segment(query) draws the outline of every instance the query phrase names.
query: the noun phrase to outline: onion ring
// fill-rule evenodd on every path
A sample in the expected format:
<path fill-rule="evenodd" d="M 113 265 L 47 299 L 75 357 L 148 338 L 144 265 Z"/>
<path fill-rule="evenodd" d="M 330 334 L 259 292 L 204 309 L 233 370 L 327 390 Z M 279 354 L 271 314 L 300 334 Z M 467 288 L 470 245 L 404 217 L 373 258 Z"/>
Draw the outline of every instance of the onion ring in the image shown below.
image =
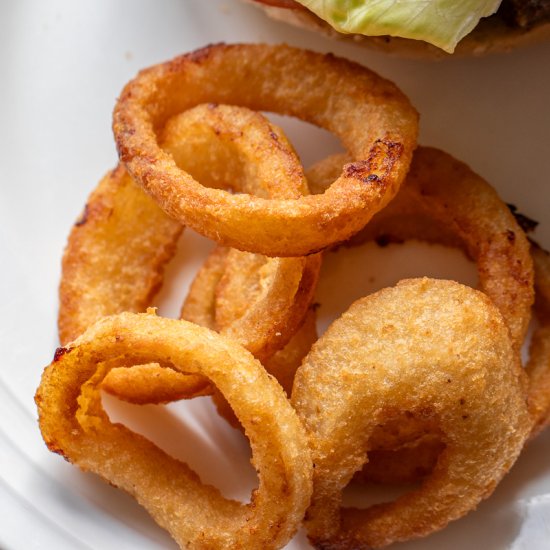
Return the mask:
<path fill-rule="evenodd" d="M 527 399 L 532 421 L 530 439 L 534 438 L 550 424 L 550 255 L 531 240 L 531 253 L 535 270 L 535 316 L 539 325 L 533 332 L 529 348 L 529 357 L 525 365 L 525 371 L 528 381 Z M 430 432 L 430 427 L 421 424 L 418 431 L 425 427 L 427 433 L 420 433 L 416 441 L 404 438 L 402 433 L 393 434 L 393 439 L 388 443 L 387 438 L 372 436 L 377 446 L 369 456 L 369 461 L 362 470 L 355 475 L 354 479 L 361 482 L 368 481 L 378 483 L 408 483 L 417 481 L 431 472 L 444 446 L 438 434 Z"/>
<path fill-rule="evenodd" d="M 119 167 L 104 179 L 90 197 L 83 218 L 72 230 L 63 260 L 63 273 L 60 288 L 59 332 L 62 345 L 73 340 L 88 326 L 103 316 L 128 311 L 145 311 L 162 281 L 164 265 L 172 258 L 182 226 L 166 216 L 154 202 L 135 185 L 123 168 Z M 280 129 L 261 115 L 244 108 L 215 105 L 200 105 L 171 119 L 164 132 L 164 146 L 182 166 L 211 185 L 218 186 L 235 177 L 244 188 L 263 196 L 296 198 L 307 191 L 307 185 L 296 154 Z M 225 264 L 237 274 L 245 262 L 267 263 L 272 267 L 262 271 L 262 292 L 255 295 L 244 314 L 234 321 L 234 326 L 223 325 L 228 330 L 247 338 L 241 342 L 260 359 L 267 358 L 287 343 L 307 312 L 320 266 L 320 257 L 273 259 L 231 253 Z M 251 286 L 256 285 L 257 274 L 249 273 Z"/>
<path fill-rule="evenodd" d="M 91 327 L 68 348 L 59 348 L 52 364 L 46 368 L 36 395 L 41 430 L 48 447 L 85 470 L 90 470 L 134 496 L 148 511 L 159 525 L 167 529 L 180 546 L 194 548 L 279 548 L 288 542 L 298 527 L 310 499 L 312 464 L 303 427 L 278 384 L 269 376 L 253 356 L 236 343 L 205 328 L 183 321 L 159 318 L 151 314 L 124 314 L 103 319 Z M 251 442 L 254 463 L 259 475 L 259 488 L 253 492 L 251 503 L 246 505 L 225 498 L 213 487 L 203 484 L 188 466 L 172 458 L 145 439 L 119 424 L 112 424 L 102 408 L 99 385 L 106 372 L 115 365 L 119 367 L 153 362 L 174 370 L 208 377 L 230 401 Z"/>
<path fill-rule="evenodd" d="M 129 172 L 170 216 L 223 245 L 272 256 L 301 256 L 346 239 L 363 227 L 373 215 L 393 198 L 408 169 L 417 134 L 417 114 L 407 99 L 394 85 L 361 66 L 335 57 L 283 46 L 241 44 L 210 46 L 142 71 L 123 90 L 114 111 L 113 130 L 120 157 Z M 339 137 L 355 161 L 344 166 L 339 177 L 323 195 L 286 199 L 268 199 L 248 194 L 236 181 L 230 188 L 246 193 L 236 195 L 217 189 L 205 188 L 187 172 L 177 167 L 172 157 L 158 147 L 158 138 L 170 117 L 203 102 L 227 103 L 294 116 L 327 129 Z"/>
<path fill-rule="evenodd" d="M 321 254 L 315 254 L 302 259 L 304 265 L 300 270 L 300 279 L 290 287 L 291 277 L 288 258 L 271 258 L 232 249 L 228 251 L 225 269 L 216 287 L 215 296 L 215 328 L 221 333 L 237 340 L 263 362 L 287 344 L 302 324 L 313 299 L 319 276 L 321 264 Z M 184 304 L 181 317 L 188 318 L 185 314 L 186 308 Z"/>
<path fill-rule="evenodd" d="M 88 327 L 103 316 L 128 311 L 144 311 L 151 303 L 153 297 L 162 284 L 164 266 L 175 254 L 176 246 L 183 229 L 179 223 L 169 218 L 133 181 L 121 165 L 104 177 L 88 199 L 85 209 L 71 231 L 62 260 L 62 273 L 59 291 L 60 300 L 58 322 L 59 337 L 62 345 L 74 340 Z"/>
<path fill-rule="evenodd" d="M 450 521 L 463 516 L 491 493 L 498 482 L 515 461 L 530 430 L 530 421 L 525 400 L 519 354 L 514 352 L 508 329 L 499 312 L 485 294 L 451 281 L 420 279 L 405 281 L 359 300 L 339 319 L 335 321 L 313 347 L 296 374 L 291 400 L 309 434 L 314 466 L 314 494 L 306 518 L 308 536 L 318 547 L 336 549 L 379 547 L 398 541 L 423 536 L 442 528 Z M 421 486 L 390 503 L 376 505 L 365 510 L 341 508 L 342 490 L 367 460 L 370 436 L 377 425 L 406 410 L 418 411 L 437 420 L 446 445 L 434 469 Z"/>

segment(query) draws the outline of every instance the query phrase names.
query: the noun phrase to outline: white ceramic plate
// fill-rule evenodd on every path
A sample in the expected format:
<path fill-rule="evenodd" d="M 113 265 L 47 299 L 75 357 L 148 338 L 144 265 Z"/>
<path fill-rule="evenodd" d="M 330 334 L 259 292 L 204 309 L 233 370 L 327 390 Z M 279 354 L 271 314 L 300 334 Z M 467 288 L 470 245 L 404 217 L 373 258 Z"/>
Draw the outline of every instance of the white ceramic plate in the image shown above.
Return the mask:
<path fill-rule="evenodd" d="M 266 20 L 258 10 L 234 0 L 50 0 L 46 2 L 0 2 L 0 154 L 2 179 L 0 185 L 0 346 L 0 548 L 7 550 L 50 549 L 148 549 L 175 548 L 171 540 L 132 499 L 47 452 L 38 432 L 33 397 L 42 369 L 50 360 L 56 345 L 57 290 L 62 250 L 72 224 L 101 175 L 117 162 L 109 123 L 114 102 L 124 83 L 139 69 L 212 42 L 258 41 L 283 42 L 341 54 L 359 61 L 398 82 L 421 113 L 421 143 L 439 146 L 467 162 L 496 186 L 503 198 L 540 223 L 535 238 L 550 248 L 550 106 L 550 44 L 503 56 L 469 60 L 452 59 L 437 63 L 395 59 L 331 41 Z M 487 550 L 548 548 L 550 505 L 550 433 L 545 434 L 529 445 L 509 476 L 477 511 L 430 538 L 401 545 L 403 549 L 483 547 Z M 245 439 L 216 417 L 208 400 L 162 407 L 132 408 L 108 401 L 109 412 L 145 434 L 155 432 L 155 441 L 190 463 L 206 481 L 217 484 L 225 494 L 246 499 L 255 482 Z M 321 303 L 321 328 L 355 298 L 406 276 L 431 275 L 475 283 L 472 268 L 457 254 L 414 245 L 377 250 L 372 247 L 329 257 L 318 299 Z M 175 315 L 186 286 L 210 246 L 206 240 L 187 231 L 178 258 L 170 267 L 167 285 L 158 300 L 165 315 Z M 327 134 L 287 120 L 281 121 L 307 165 L 338 146 Z M 308 548 L 304 535 L 299 535 L 288 548 Z M 340 266 L 353 267 L 352 281 L 341 279 Z"/>

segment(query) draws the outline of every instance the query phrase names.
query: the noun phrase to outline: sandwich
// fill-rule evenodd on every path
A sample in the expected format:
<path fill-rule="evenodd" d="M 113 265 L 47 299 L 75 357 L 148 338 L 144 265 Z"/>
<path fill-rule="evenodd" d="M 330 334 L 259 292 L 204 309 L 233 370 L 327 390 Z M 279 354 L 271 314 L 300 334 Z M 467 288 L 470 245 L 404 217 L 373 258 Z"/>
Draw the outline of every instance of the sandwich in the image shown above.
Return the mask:
<path fill-rule="evenodd" d="M 461 55 L 479 55 L 511 49 L 550 38 L 550 0 L 251 0 L 255 4 L 260 6 L 271 16 L 298 26 L 309 28 L 340 39 L 350 40 L 378 50 L 412 56 L 446 57 L 450 54 Z"/>

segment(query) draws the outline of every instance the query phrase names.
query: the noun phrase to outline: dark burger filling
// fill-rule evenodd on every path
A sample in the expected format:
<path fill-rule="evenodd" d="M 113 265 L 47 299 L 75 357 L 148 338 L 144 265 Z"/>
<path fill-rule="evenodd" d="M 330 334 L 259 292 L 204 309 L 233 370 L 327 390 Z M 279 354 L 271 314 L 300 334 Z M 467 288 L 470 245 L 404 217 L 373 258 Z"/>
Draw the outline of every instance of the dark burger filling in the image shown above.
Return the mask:
<path fill-rule="evenodd" d="M 507 23 L 512 26 L 522 28 L 528 30 L 540 23 L 546 22 L 550 21 L 550 0 L 503 0 L 501 5 L 497 14 L 502 16 Z"/>

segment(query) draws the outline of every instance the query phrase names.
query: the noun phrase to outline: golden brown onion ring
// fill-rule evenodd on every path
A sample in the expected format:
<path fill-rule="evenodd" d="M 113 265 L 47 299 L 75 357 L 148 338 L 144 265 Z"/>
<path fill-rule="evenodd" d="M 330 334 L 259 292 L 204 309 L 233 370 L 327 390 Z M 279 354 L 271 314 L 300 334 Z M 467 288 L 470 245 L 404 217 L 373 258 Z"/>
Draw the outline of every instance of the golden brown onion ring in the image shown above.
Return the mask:
<path fill-rule="evenodd" d="M 93 471 L 112 484 L 128 492 L 144 506 L 159 525 L 167 529 L 180 546 L 192 548 L 280 548 L 288 542 L 298 528 L 310 499 L 312 464 L 303 428 L 280 386 L 245 349 L 236 343 L 207 329 L 184 321 L 164 319 L 150 314 L 125 313 L 103 319 L 91 327 L 68 348 L 59 348 L 52 364 L 46 368 L 36 395 L 41 430 L 48 447 L 86 471 Z M 254 465 L 259 474 L 259 488 L 253 492 L 250 504 L 246 505 L 224 498 L 216 488 L 204 484 L 188 466 L 172 458 L 146 439 L 121 425 L 111 423 L 102 407 L 99 386 L 109 368 L 156 363 L 168 369 L 209 378 L 229 401 L 243 426 L 251 444 Z"/>
<path fill-rule="evenodd" d="M 363 227 L 373 215 L 393 198 L 406 174 L 416 142 L 417 114 L 407 99 L 395 86 L 364 67 L 335 57 L 284 46 L 223 44 L 210 46 L 142 71 L 123 90 L 114 111 L 113 128 L 120 157 L 129 172 L 171 217 L 226 246 L 273 256 L 298 256 L 311 253 L 349 237 Z M 339 177 L 323 195 L 286 199 L 268 199 L 250 194 L 236 181 L 227 187 L 245 193 L 239 195 L 204 187 L 188 172 L 179 168 L 172 157 L 159 147 L 159 138 L 169 118 L 204 102 L 233 104 L 297 117 L 331 131 L 342 140 L 353 161 L 341 168 Z"/>
<path fill-rule="evenodd" d="M 369 456 L 369 461 L 362 470 L 355 475 L 354 479 L 361 481 L 372 481 L 378 483 L 407 483 L 417 481 L 431 472 L 444 445 L 437 433 L 430 433 L 431 427 L 420 421 L 415 432 L 403 438 L 403 433 L 377 434 L 372 437 L 376 447 Z M 527 398 L 532 421 L 531 440 L 550 424 L 550 254 L 531 241 L 531 253 L 535 270 L 535 317 L 537 324 L 533 332 L 529 348 L 529 357 L 525 365 L 528 382 Z"/>
<path fill-rule="evenodd" d="M 64 257 L 60 296 L 59 326 L 61 343 L 65 343 L 74 339 L 88 326 L 102 316 L 126 311 L 142 311 L 151 304 L 154 294 L 161 284 L 164 266 L 174 254 L 176 241 L 183 228 L 164 214 L 152 200 L 137 187 L 121 167 L 104 179 L 90 197 L 84 217 L 72 230 Z M 179 164 L 211 185 L 218 186 L 234 177 L 245 188 L 262 196 L 297 197 L 308 190 L 296 154 L 280 129 L 260 114 L 238 107 L 201 105 L 173 118 L 164 132 L 164 147 L 173 154 Z M 262 359 L 271 355 L 287 343 L 307 312 L 320 266 L 320 257 L 271 259 L 231 252 L 225 266 L 235 274 L 239 273 L 247 263 L 270 264 L 260 274 L 248 272 L 248 285 L 263 288 L 247 304 L 247 310 L 238 318 L 233 315 L 234 327 L 224 324 L 226 329 L 242 336 L 241 341 L 249 350 Z"/>
<path fill-rule="evenodd" d="M 419 279 L 405 281 L 358 301 L 332 325 L 313 347 L 296 374 L 291 400 L 309 434 L 314 466 L 314 492 L 306 520 L 308 536 L 318 547 L 336 549 L 381 547 L 397 541 L 423 536 L 442 528 L 449 522 L 464 515 L 490 494 L 517 458 L 531 427 L 525 399 L 519 355 L 514 351 L 507 327 L 498 311 L 485 294 L 451 281 Z M 445 446 L 434 469 L 418 489 L 408 492 L 393 502 L 381 504 L 362 510 L 341 507 L 342 491 L 368 458 L 369 442 L 373 429 L 405 411 L 416 411 L 437 421 Z"/>
<path fill-rule="evenodd" d="M 529 357 L 524 368 L 528 378 L 528 405 L 532 421 L 531 440 L 550 424 L 550 254 L 531 241 L 531 253 L 535 270 L 535 315 L 538 325 L 533 332 L 529 348 Z M 383 436 L 373 437 L 378 448 L 369 454 L 369 461 L 362 470 L 355 475 L 354 479 L 360 481 L 373 481 L 379 483 L 408 483 L 417 481 L 430 473 L 444 447 L 439 434 L 430 432 L 431 427 L 420 421 L 420 429 L 425 428 L 427 432 L 416 439 L 404 438 L 402 433 L 390 434 L 390 441 Z"/>
<path fill-rule="evenodd" d="M 288 343 L 302 324 L 313 299 L 319 277 L 321 262 L 321 254 L 316 254 L 300 259 L 302 263 L 299 271 L 292 266 L 293 273 L 289 267 L 290 260 L 298 261 L 298 258 L 271 258 L 257 254 L 246 253 L 235 249 L 229 249 L 227 255 L 225 269 L 215 289 L 215 328 L 221 333 L 237 340 L 263 362 L 267 360 Z M 193 321 L 186 312 L 187 299 L 182 312 L 182 317 Z M 297 271 L 300 276 L 297 282 L 293 280 L 293 276 Z"/>
<path fill-rule="evenodd" d="M 58 323 L 60 341 L 63 345 L 77 338 L 85 329 L 103 316 L 126 311 L 143 311 L 152 304 L 153 297 L 162 284 L 164 266 L 174 255 L 178 239 L 183 229 L 181 225 L 168 217 L 133 181 L 123 167 L 119 166 L 104 177 L 89 197 L 84 212 L 71 231 L 63 257 L 59 296 L 60 300 Z"/>
<path fill-rule="evenodd" d="M 216 330 L 235 339 L 263 362 L 288 343 L 302 323 L 312 300 L 318 278 L 321 258 L 319 254 L 300 259 L 304 263 L 298 282 L 287 266 L 289 259 L 275 258 L 219 247 L 212 252 L 193 282 L 181 312 L 182 318 Z"/>

